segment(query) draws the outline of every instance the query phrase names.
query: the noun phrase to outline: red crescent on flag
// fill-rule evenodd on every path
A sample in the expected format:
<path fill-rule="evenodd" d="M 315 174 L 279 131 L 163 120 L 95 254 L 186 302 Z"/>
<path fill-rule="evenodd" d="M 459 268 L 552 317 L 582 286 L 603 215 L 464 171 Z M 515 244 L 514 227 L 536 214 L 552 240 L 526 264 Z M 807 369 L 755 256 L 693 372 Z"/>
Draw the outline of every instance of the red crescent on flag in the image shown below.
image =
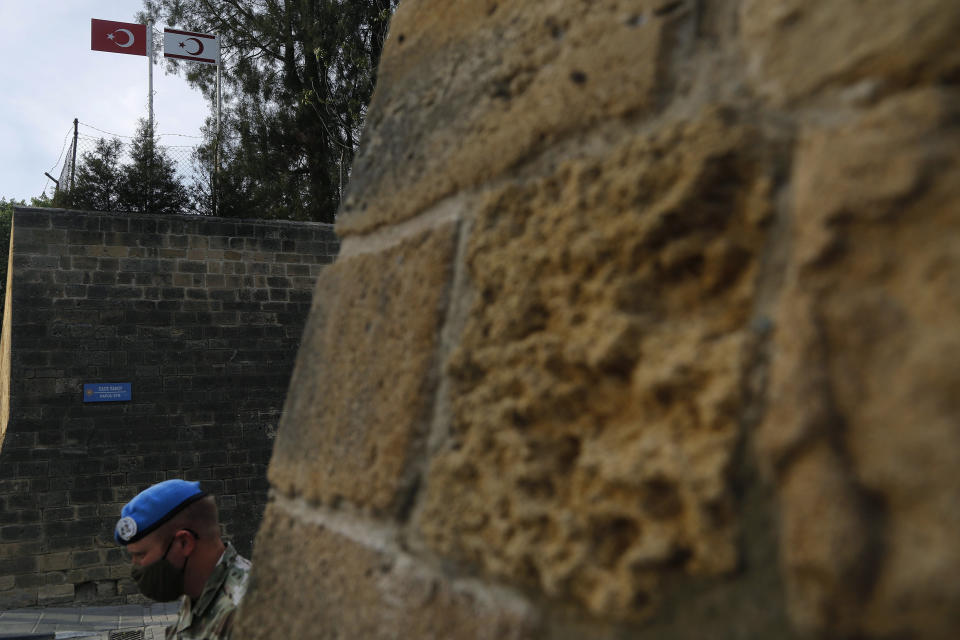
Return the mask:
<path fill-rule="evenodd" d="M 204 47 L 201 41 L 196 38 L 191 37 L 184 40 L 185 43 L 191 41 L 195 42 L 198 46 L 198 50 L 193 52 L 189 51 L 185 46 L 184 49 L 188 54 L 195 56 L 202 54 Z"/>

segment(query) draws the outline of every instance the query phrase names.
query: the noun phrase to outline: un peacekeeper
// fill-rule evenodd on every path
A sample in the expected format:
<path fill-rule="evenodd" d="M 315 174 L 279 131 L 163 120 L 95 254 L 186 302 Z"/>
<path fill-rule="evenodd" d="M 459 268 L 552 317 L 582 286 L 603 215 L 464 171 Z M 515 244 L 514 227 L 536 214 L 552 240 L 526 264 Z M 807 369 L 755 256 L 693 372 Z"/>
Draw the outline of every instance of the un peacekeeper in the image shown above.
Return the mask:
<path fill-rule="evenodd" d="M 229 638 L 235 612 L 246 591 L 251 565 L 249 561 L 238 554 L 231 544 L 222 542 L 215 499 L 199 488 L 199 483 L 180 480 L 167 480 L 144 490 L 123 507 L 114 535 L 117 542 L 125 547 L 125 551 L 132 564 L 131 575 L 144 595 L 156 601 L 167 602 L 183 596 L 176 624 L 166 629 L 167 640 L 223 640 Z"/>

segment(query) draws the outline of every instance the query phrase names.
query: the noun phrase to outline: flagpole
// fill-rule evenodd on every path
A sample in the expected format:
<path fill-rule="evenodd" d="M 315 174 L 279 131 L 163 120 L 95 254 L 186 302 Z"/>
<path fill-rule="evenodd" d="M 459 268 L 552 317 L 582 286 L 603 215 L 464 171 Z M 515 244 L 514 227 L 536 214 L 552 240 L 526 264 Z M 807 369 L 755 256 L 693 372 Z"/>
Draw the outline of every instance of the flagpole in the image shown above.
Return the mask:
<path fill-rule="evenodd" d="M 216 88 L 217 95 L 216 98 L 216 125 L 214 175 L 214 190 L 216 194 L 213 200 L 214 212 L 215 216 L 219 214 L 219 157 L 221 138 L 221 104 L 222 100 L 221 85 L 221 55 L 218 50 L 217 61 Z"/>
<path fill-rule="evenodd" d="M 149 112 L 148 124 L 150 135 L 152 140 L 154 119 L 153 100 L 153 64 L 154 46 L 153 25 L 153 21 L 148 21 L 147 27 L 148 47 L 148 75 L 149 79 L 148 86 L 148 114 Z"/>
<path fill-rule="evenodd" d="M 221 104 L 222 97 L 221 88 L 221 68 L 220 57 L 218 54 L 217 65 L 217 74 L 216 78 L 217 92 L 217 104 L 216 121 L 217 133 L 218 139 L 220 134 L 220 126 Z"/>

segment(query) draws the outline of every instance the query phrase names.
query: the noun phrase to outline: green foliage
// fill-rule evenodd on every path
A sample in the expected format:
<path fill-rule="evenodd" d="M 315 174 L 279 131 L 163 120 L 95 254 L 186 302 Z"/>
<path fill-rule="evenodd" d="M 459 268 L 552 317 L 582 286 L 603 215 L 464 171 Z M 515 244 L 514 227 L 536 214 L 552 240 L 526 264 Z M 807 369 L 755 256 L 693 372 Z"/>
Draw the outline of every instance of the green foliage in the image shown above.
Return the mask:
<path fill-rule="evenodd" d="M 34 207 L 43 208 L 58 207 L 53 198 L 49 197 L 46 193 L 42 193 L 39 197 L 31 197 L 31 201 L 29 206 Z"/>
<path fill-rule="evenodd" d="M 25 202 L 12 199 L 8 201 L 5 197 L 0 199 L 0 318 L 2 318 L 2 314 L 5 307 L 5 299 L 9 253 L 10 234 L 12 223 L 13 210 L 14 206 L 24 206 Z"/>
<path fill-rule="evenodd" d="M 106 212 L 117 211 L 164 214 L 185 212 L 191 208 L 190 195 L 176 176 L 175 165 L 162 148 L 157 146 L 155 137 L 146 120 L 141 120 L 130 150 L 130 163 L 121 162 L 123 147 L 119 140 L 98 139 L 95 151 L 83 153 L 75 174 L 73 190 L 67 194 L 61 193 L 53 200 L 57 205 Z"/>
<path fill-rule="evenodd" d="M 141 121 L 130 152 L 131 162 L 123 167 L 121 180 L 118 185 L 119 202 L 121 209 L 132 212 L 165 214 L 184 213 L 190 206 L 189 195 L 186 189 L 178 180 L 174 163 L 161 147 L 157 147 L 155 135 L 145 120 Z"/>
<path fill-rule="evenodd" d="M 229 216 L 304 219 L 333 222 L 363 124 L 388 23 L 398 0 L 304 0 L 280 2 L 257 0 L 144 0 L 144 11 L 137 19 L 221 36 L 225 105 L 220 136 L 211 122 L 205 131 L 205 146 L 198 152 L 197 162 L 215 176 L 194 196 L 217 206 L 218 215 Z M 167 59 L 171 70 L 182 73 L 214 103 L 216 67 Z"/>
<path fill-rule="evenodd" d="M 122 143 L 118 140 L 108 141 L 102 138 L 97 141 L 94 152 L 83 152 L 74 177 L 74 186 L 69 195 L 70 205 L 78 208 L 99 211 L 110 212 L 119 210 L 120 200 L 120 187 L 123 177 L 123 172 L 120 162 Z"/>

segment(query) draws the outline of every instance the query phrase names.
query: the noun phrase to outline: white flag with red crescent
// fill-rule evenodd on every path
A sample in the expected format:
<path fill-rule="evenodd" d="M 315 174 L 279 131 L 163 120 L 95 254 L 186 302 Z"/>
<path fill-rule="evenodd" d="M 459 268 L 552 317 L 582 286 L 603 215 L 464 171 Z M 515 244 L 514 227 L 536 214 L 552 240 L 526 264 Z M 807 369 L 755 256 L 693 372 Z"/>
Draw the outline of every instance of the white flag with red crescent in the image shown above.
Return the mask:
<path fill-rule="evenodd" d="M 165 28 L 163 41 L 164 45 L 164 56 L 178 59 L 189 60 L 210 64 L 219 64 L 220 50 L 219 39 L 216 35 L 191 32 Z"/>

